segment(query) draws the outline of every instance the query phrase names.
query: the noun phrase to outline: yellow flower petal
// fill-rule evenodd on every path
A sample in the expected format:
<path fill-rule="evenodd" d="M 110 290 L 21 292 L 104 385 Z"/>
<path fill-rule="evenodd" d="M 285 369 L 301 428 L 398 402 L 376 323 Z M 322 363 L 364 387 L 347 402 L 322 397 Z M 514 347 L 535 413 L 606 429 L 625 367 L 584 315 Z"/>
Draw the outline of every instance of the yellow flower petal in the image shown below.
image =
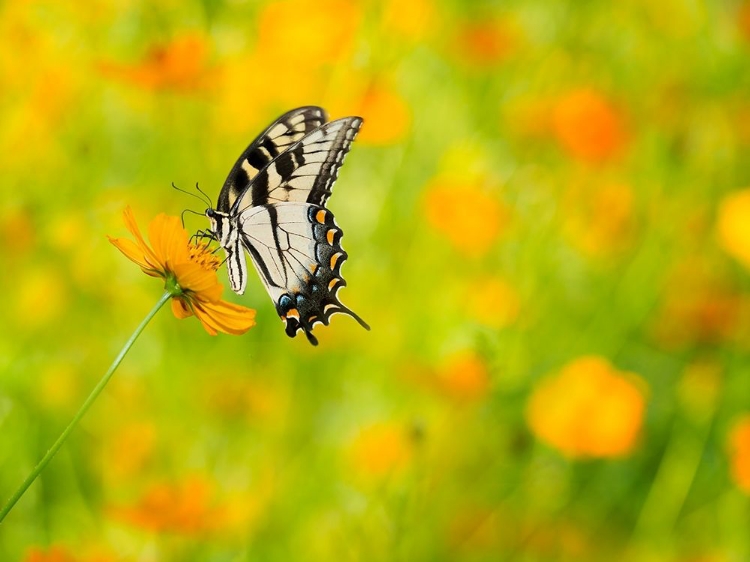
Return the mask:
<path fill-rule="evenodd" d="M 222 291 L 222 285 L 218 283 L 216 272 L 195 268 L 195 263 L 187 262 L 175 265 L 172 269 L 176 276 L 182 289 L 201 294 L 201 300 L 205 300 L 211 302 L 215 302 L 220 299 Z"/>
<path fill-rule="evenodd" d="M 152 265 L 156 265 L 163 266 L 156 255 L 146 243 L 141 234 L 136 222 L 132 209 L 128 206 L 124 211 L 124 218 L 126 226 L 136 239 L 137 244 L 140 250 L 142 251 L 146 261 Z"/>
<path fill-rule="evenodd" d="M 255 311 L 247 308 L 223 301 L 215 303 L 206 302 L 202 303 L 198 302 L 193 303 L 193 311 L 209 333 L 213 335 L 217 332 L 221 332 L 234 335 L 240 335 L 246 332 L 250 328 L 255 325 Z"/>

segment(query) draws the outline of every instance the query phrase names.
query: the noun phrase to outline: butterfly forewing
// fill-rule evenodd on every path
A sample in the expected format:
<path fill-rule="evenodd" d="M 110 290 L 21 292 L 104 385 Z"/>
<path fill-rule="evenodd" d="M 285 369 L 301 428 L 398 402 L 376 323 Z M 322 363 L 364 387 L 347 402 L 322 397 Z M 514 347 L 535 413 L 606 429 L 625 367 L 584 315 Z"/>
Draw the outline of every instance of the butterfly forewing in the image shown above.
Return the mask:
<path fill-rule="evenodd" d="M 314 106 L 305 106 L 288 112 L 277 119 L 247 147 L 233 167 L 228 176 L 220 193 L 217 206 L 217 210 L 228 213 L 237 199 L 245 193 L 257 174 L 276 158 L 284 153 L 306 135 L 315 130 L 326 122 L 326 114 L 322 108 Z"/>
<path fill-rule="evenodd" d="M 348 117 L 325 124 L 308 134 L 270 162 L 254 176 L 250 186 L 235 204 L 238 213 L 250 207 L 279 202 L 306 202 L 320 205 L 324 205 L 338 176 L 338 172 L 362 123 L 362 119 L 358 117 Z"/>

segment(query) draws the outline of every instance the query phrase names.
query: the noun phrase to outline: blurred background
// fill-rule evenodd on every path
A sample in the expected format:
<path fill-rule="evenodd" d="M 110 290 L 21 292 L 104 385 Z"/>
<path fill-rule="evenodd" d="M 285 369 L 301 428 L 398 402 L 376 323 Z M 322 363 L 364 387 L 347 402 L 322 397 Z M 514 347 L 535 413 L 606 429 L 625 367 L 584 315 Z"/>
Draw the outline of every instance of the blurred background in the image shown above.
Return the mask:
<path fill-rule="evenodd" d="M 196 182 L 214 198 L 241 150 L 274 118 L 297 105 L 320 104 L 335 118 L 356 113 L 366 119 L 329 203 L 345 233 L 344 302 L 373 326 L 368 333 L 344 315 L 315 330 L 321 346 L 289 338 L 255 275 L 244 297 L 224 297 L 258 310 L 257 325 L 242 337 L 208 336 L 195 319 L 178 320 L 165 308 L 143 334 L 80 427 L 0 528 L 0 560 L 32 562 L 283 561 L 293 560 L 634 561 L 728 562 L 750 560 L 750 4 L 739 1 L 644 1 L 285 0 L 277 2 L 226 0 L 0 2 L 0 229 L 4 304 L 0 342 L 0 501 L 7 499 L 59 434 L 163 289 L 109 245 L 105 236 L 127 236 L 121 210 L 132 205 L 143 229 L 158 212 L 203 211 L 203 205 L 169 186 L 191 189 Z M 187 216 L 190 232 L 208 226 L 202 217 Z"/>

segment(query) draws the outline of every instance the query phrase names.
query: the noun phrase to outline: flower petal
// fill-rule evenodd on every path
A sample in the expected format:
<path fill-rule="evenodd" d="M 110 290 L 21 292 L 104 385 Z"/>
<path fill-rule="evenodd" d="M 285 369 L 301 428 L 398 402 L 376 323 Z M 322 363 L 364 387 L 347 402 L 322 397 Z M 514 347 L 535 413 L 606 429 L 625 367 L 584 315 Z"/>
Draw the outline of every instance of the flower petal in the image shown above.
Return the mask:
<path fill-rule="evenodd" d="M 255 310 L 224 301 L 220 301 L 216 303 L 202 302 L 193 302 L 193 311 L 209 334 L 214 335 L 219 331 L 227 334 L 236 335 L 242 334 L 255 325 Z"/>
<path fill-rule="evenodd" d="M 108 240 L 124 254 L 129 259 L 141 267 L 141 268 L 145 274 L 155 277 L 160 276 L 160 271 L 145 259 L 144 253 L 139 245 L 130 240 L 122 238 L 113 238 L 108 236 Z"/>
<path fill-rule="evenodd" d="M 159 265 L 158 269 L 165 270 L 165 264 L 159 260 L 157 256 L 146 243 L 141 234 L 136 222 L 132 209 L 128 205 L 123 212 L 124 220 L 126 226 L 136 239 L 137 245 L 141 250 L 147 262 L 154 266 Z"/>
<path fill-rule="evenodd" d="M 190 261 L 173 265 L 172 270 L 176 275 L 179 286 L 185 290 L 200 294 L 198 298 L 205 301 L 214 302 L 219 301 L 223 289 L 222 285 L 218 283 L 218 277 L 214 271 L 204 269 L 194 262 Z"/>
<path fill-rule="evenodd" d="M 188 246 L 189 238 L 187 233 L 181 225 L 180 219 L 161 213 L 154 218 L 149 225 L 149 238 L 153 246 L 155 253 L 163 263 L 169 267 L 175 263 L 189 261 Z"/>
<path fill-rule="evenodd" d="M 176 318 L 180 319 L 184 319 L 189 317 L 193 315 L 193 313 L 189 306 L 183 299 L 177 298 L 173 298 L 171 303 L 172 311 Z"/>

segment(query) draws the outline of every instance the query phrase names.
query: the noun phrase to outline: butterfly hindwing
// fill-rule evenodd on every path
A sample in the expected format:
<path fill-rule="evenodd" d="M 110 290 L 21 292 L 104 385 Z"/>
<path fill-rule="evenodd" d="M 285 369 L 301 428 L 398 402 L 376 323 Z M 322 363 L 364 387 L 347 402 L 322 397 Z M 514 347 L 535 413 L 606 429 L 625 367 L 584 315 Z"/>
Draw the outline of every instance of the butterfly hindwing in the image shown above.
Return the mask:
<path fill-rule="evenodd" d="M 275 305 L 277 312 L 286 325 L 286 333 L 292 337 L 301 329 L 314 345 L 318 342 L 311 332 L 316 323 L 328 325 L 331 316 L 336 313 L 343 313 L 352 316 L 365 328 L 370 329 L 363 320 L 340 302 L 336 293 L 347 284 L 340 273 L 342 264 L 348 256 L 341 246 L 342 231 L 336 224 L 332 213 L 322 206 L 301 202 L 284 202 L 249 208 L 239 216 L 240 237 L 261 276 L 262 281 Z"/>
<path fill-rule="evenodd" d="M 362 123 L 362 119 L 358 117 L 346 117 L 325 124 L 312 131 L 269 162 L 252 178 L 247 189 L 234 203 L 235 210 L 239 213 L 250 207 L 281 202 L 306 202 L 319 205 L 324 205 L 338 176 L 338 172 Z"/>
<path fill-rule="evenodd" d="M 291 110 L 277 119 L 260 135 L 250 144 L 237 161 L 230 172 L 223 186 L 218 199 L 217 210 L 228 213 L 238 198 L 243 195 L 261 170 L 308 134 L 323 125 L 326 120 L 326 114 L 322 108 L 314 106 L 307 106 Z"/>

